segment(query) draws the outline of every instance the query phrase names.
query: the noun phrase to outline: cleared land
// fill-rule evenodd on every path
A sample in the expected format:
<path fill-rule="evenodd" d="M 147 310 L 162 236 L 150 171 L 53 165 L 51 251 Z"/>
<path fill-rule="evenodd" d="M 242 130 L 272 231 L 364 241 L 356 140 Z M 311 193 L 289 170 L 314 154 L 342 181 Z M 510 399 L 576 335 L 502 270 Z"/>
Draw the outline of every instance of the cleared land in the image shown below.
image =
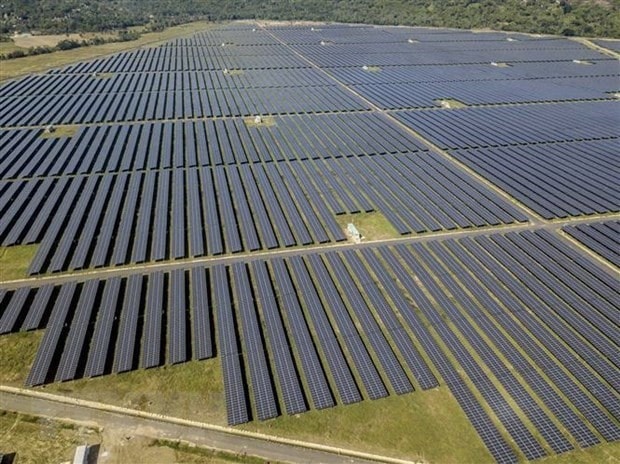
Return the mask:
<path fill-rule="evenodd" d="M 53 35 L 31 35 L 27 34 L 14 37 L 12 40 L 17 47 L 23 48 L 27 48 L 41 46 L 48 46 L 53 47 L 63 40 L 81 40 L 85 37 L 79 34 Z"/>
<path fill-rule="evenodd" d="M 155 46 L 160 43 L 174 38 L 184 36 L 213 27 L 210 23 L 197 22 L 171 27 L 161 32 L 145 33 L 136 41 L 111 43 L 74 49 L 65 51 L 60 51 L 49 54 L 27 57 L 11 60 L 3 61 L 0 67 L 0 82 L 33 73 L 42 72 L 57 67 L 76 62 L 104 56 L 144 46 Z"/>
<path fill-rule="evenodd" d="M 102 438 L 101 431 L 90 427 L 60 422 L 49 419 L 3 411 L 0 411 L 0 441 L 3 453 L 17 452 L 16 462 L 27 464 L 35 464 L 43 462 L 63 462 L 72 461 L 76 446 L 100 443 Z"/>
<path fill-rule="evenodd" d="M 17 280 L 28 276 L 28 269 L 37 249 L 37 245 L 20 245 L 22 246 L 6 247 L 0 247 L 0 281 Z"/>

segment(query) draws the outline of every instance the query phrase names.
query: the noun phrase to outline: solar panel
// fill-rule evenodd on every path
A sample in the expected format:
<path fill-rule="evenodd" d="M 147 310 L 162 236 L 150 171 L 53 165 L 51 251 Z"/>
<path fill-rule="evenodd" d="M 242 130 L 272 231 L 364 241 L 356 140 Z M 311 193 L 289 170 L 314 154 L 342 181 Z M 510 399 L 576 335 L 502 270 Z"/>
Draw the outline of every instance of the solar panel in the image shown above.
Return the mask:
<path fill-rule="evenodd" d="M 191 269 L 191 287 L 192 303 L 193 353 L 194 359 L 205 359 L 213 357 L 214 351 L 212 336 L 212 302 L 210 302 L 209 294 L 207 286 L 206 270 L 202 268 L 196 267 Z"/>
<path fill-rule="evenodd" d="M 21 315 L 25 310 L 25 303 L 30 293 L 31 289 L 28 287 L 23 287 L 14 291 L 12 296 L 6 308 L 2 313 L 0 319 L 0 334 L 5 334 L 10 333 L 18 329 L 17 325 Z"/>
<path fill-rule="evenodd" d="M 162 351 L 162 341 L 167 341 L 162 330 L 164 316 L 166 308 L 164 301 L 164 274 L 161 270 L 149 275 L 147 284 L 146 301 L 144 312 L 144 331 L 140 367 L 145 368 L 150 368 L 162 365 L 164 358 Z"/>
<path fill-rule="evenodd" d="M 140 336 L 137 332 L 138 322 L 141 310 L 141 298 L 143 282 L 143 275 L 132 274 L 127 280 L 122 310 L 120 317 L 118 331 L 118 337 L 114 357 L 113 372 L 125 372 L 133 369 L 136 349 L 139 354 L 140 346 Z"/>
<path fill-rule="evenodd" d="M 362 397 L 346 360 L 343 354 L 342 349 L 336 338 L 334 331 L 326 314 L 304 262 L 298 256 L 287 260 L 290 266 L 298 287 L 305 289 L 301 296 L 309 318 L 318 336 L 317 341 L 320 346 L 324 358 L 327 362 L 332 377 L 336 385 L 341 400 L 345 405 L 361 401 Z"/>
<path fill-rule="evenodd" d="M 247 359 L 253 402 L 258 420 L 264 420 L 278 416 L 278 408 L 265 348 L 261 332 L 260 324 L 254 303 L 246 268 L 244 264 L 239 263 L 231 266 L 235 298 L 235 307 L 239 317 L 243 351 Z"/>
<path fill-rule="evenodd" d="M 210 276 L 215 305 L 214 309 L 217 313 L 218 335 L 218 347 L 222 362 L 222 371 L 226 401 L 228 425 L 235 425 L 250 421 L 250 412 L 248 406 L 249 401 L 245 387 L 245 378 L 243 370 L 241 369 L 237 335 L 235 327 L 235 320 L 228 283 L 226 268 L 220 264 L 211 268 Z"/>
<path fill-rule="evenodd" d="M 117 309 L 120 303 L 120 296 L 122 279 L 118 277 L 113 277 L 104 282 L 104 286 L 98 311 L 93 333 L 89 347 L 88 357 L 85 368 L 84 375 L 88 377 L 93 377 L 105 374 L 106 366 L 109 362 L 110 353 L 113 348 L 111 345 L 112 339 L 112 331 L 117 315 Z"/>
<path fill-rule="evenodd" d="M 188 357 L 187 340 L 189 335 L 187 329 L 188 310 L 186 301 L 187 297 L 186 277 L 184 269 L 175 269 L 170 273 L 169 290 L 170 300 L 168 310 L 168 333 L 169 355 L 169 362 L 173 364 L 179 363 L 187 361 Z"/>
<path fill-rule="evenodd" d="M 33 365 L 26 379 L 25 384 L 29 386 L 34 386 L 46 383 L 50 375 L 49 371 L 54 359 L 57 355 L 57 346 L 61 338 L 69 312 L 75 309 L 72 305 L 72 302 L 77 285 L 74 281 L 61 286 L 58 296 L 51 311 L 50 320 L 34 360 Z"/>
<path fill-rule="evenodd" d="M 268 270 L 265 261 L 253 261 L 251 265 L 251 273 L 254 284 L 256 298 L 266 329 L 264 333 L 266 343 L 270 348 L 271 358 L 274 365 L 278 381 L 287 413 L 291 415 L 306 411 L 307 407 L 289 344 L 282 318 L 275 297 Z"/>
<path fill-rule="evenodd" d="M 63 381 L 75 379 L 78 369 L 79 360 L 84 357 L 89 340 L 86 339 L 89 326 L 93 316 L 94 307 L 97 302 L 97 294 L 99 286 L 99 280 L 89 280 L 83 285 L 65 342 L 56 373 L 55 381 Z"/>

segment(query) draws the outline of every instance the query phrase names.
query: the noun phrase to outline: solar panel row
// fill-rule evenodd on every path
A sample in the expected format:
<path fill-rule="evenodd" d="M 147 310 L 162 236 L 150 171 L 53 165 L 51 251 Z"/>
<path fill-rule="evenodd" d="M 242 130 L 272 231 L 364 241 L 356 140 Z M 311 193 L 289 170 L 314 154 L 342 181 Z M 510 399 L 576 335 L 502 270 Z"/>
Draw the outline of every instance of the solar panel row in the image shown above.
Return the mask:
<path fill-rule="evenodd" d="M 401 156 L 361 157 L 354 164 L 351 159 L 266 164 L 205 168 L 199 170 L 166 170 L 73 177 L 55 180 L 51 183 L 28 180 L 9 182 L 1 193 L 8 220 L 0 224 L 0 235 L 3 245 L 42 243 L 29 270 L 32 274 L 169 259 L 340 241 L 346 239 L 335 218 L 337 214 L 365 211 L 381 211 L 401 234 L 493 225 L 526 220 L 524 215 L 435 154 L 420 156 L 409 154 Z M 39 212 L 35 226 L 28 228 L 21 215 L 33 208 Z M 50 192 L 65 192 L 61 204 Z M 323 193 L 326 188 L 335 193 L 327 196 Z M 325 176 L 324 172 L 335 172 L 337 176 Z M 185 208 L 187 199 L 192 204 L 192 209 Z"/>
<path fill-rule="evenodd" d="M 552 105 L 536 105 L 453 109 L 449 111 L 427 110 L 397 113 L 396 116 L 415 130 L 444 149 L 480 148 L 542 143 L 604 139 L 617 137 L 617 127 L 619 122 L 618 101 L 560 103 Z"/>
<path fill-rule="evenodd" d="M 3 179 L 41 177 L 68 174 L 78 174 L 224 165 L 290 160 L 324 159 L 378 154 L 411 152 L 425 149 L 412 135 L 398 128 L 381 114 L 357 113 L 347 117 L 337 114 L 317 116 L 293 116 L 279 119 L 263 127 L 249 127 L 241 120 L 230 120 L 166 123 L 150 123 L 125 126 L 91 126 L 79 129 L 70 142 L 65 138 L 37 138 L 41 130 L 8 130 L 0 133 L 3 141 L 0 151 L 0 169 Z"/>
<path fill-rule="evenodd" d="M 492 80 L 468 81 L 465 86 L 462 81 L 447 82 L 393 83 L 387 86 L 383 83 L 350 86 L 359 94 L 381 108 L 386 109 L 396 109 L 436 107 L 441 99 L 455 99 L 467 105 L 506 104 L 532 102 L 554 102 L 574 100 L 615 100 L 614 93 L 618 86 L 618 75 L 597 77 L 579 77 L 537 80 Z"/>
<path fill-rule="evenodd" d="M 368 110 L 369 105 L 338 86 L 306 87 L 300 94 L 298 87 L 287 87 L 243 89 L 214 89 L 183 91 L 138 91 L 130 93 L 109 93 L 74 95 L 0 97 L 0 102 L 5 108 L 0 123 L 4 127 L 47 125 L 70 125 L 74 124 L 207 118 L 229 116 L 279 115 L 305 113 L 346 112 Z M 38 108 L 33 114 L 32 108 Z"/>
<path fill-rule="evenodd" d="M 575 252 L 556 236 L 542 229 L 532 232 L 497 234 L 408 245 L 367 247 L 360 251 L 316 253 L 305 256 L 195 269 L 189 275 L 196 296 L 190 300 L 184 270 L 131 277 L 121 284 L 120 279 L 65 284 L 57 291 L 46 287 L 8 292 L 1 301 L 3 315 L 16 312 L 25 321 L 28 303 L 40 293 L 50 296 L 45 312 L 50 314 L 47 332 L 27 382 L 34 384 L 138 368 L 138 360 L 157 350 L 156 334 L 162 321 L 169 329 L 159 342 L 168 345 L 167 362 L 174 362 L 174 340 L 183 340 L 183 320 L 194 325 L 189 334 L 202 333 L 202 341 L 192 340 L 191 347 L 210 344 L 210 316 L 202 306 L 215 309 L 230 424 L 278 415 L 282 409 L 291 414 L 309 409 L 308 397 L 316 409 L 410 391 L 415 383 L 426 389 L 438 384 L 425 359 L 430 360 L 498 461 L 512 462 L 516 458 L 477 399 L 479 394 L 528 459 L 572 449 L 569 433 L 581 448 L 620 438 L 618 400 L 618 352 L 617 289 L 602 270 L 574 259 Z M 96 292 L 103 292 L 107 303 L 88 304 Z M 191 317 L 186 320 L 178 309 L 189 300 Z M 115 367 L 105 365 L 104 354 L 115 354 Z M 164 320 L 149 308 L 159 301 Z M 140 305 L 143 284 L 146 289 L 146 305 Z M 26 307 L 9 311 L 8 307 L 21 304 Z M 593 293 L 599 286 L 604 290 L 599 297 Z M 170 282 L 168 290 L 161 290 L 164 281 Z M 186 344 L 181 343 L 181 353 L 188 353 Z M 117 339 L 116 348 L 105 346 Z"/>
<path fill-rule="evenodd" d="M 296 55 L 292 54 L 289 49 L 281 45 L 275 46 L 271 55 L 252 55 L 251 50 L 255 47 L 249 47 L 245 50 L 229 43 L 229 46 L 207 47 L 168 47 L 164 46 L 142 49 L 134 51 L 116 54 L 106 58 L 89 61 L 67 66 L 55 73 L 104 73 L 127 72 L 165 72 L 188 71 L 222 71 L 226 69 L 264 69 L 305 68 L 309 67 L 307 62 Z"/>
<path fill-rule="evenodd" d="M 386 67 L 381 68 L 381 72 L 369 72 L 360 67 L 331 68 L 327 71 L 339 81 L 347 85 L 385 84 L 388 90 L 392 84 L 407 83 L 444 83 L 451 85 L 456 82 L 461 82 L 461 87 L 466 87 L 470 81 L 479 82 L 493 81 L 510 82 L 517 80 L 532 81 L 530 85 L 534 86 L 537 80 L 553 79 L 558 82 L 565 78 L 567 82 L 574 81 L 579 77 L 613 77 L 618 75 L 618 63 L 608 60 L 595 61 L 588 67 L 572 61 L 554 62 L 552 66 L 545 62 L 529 62 L 511 63 L 509 67 L 502 67 L 494 66 L 489 63 L 464 65 L 432 65 L 418 66 L 414 65 Z"/>
<path fill-rule="evenodd" d="M 616 221 L 606 221 L 595 223 L 563 227 L 563 231 L 616 266 L 620 268 L 620 242 L 619 238 L 620 228 L 620 222 Z"/>
<path fill-rule="evenodd" d="M 275 27 L 265 31 L 238 25 L 164 45 L 80 64 L 8 84 L 0 90 L 9 123 L 47 124 L 53 121 L 111 121 L 194 118 L 213 115 L 354 110 L 346 114 L 296 115 L 269 118 L 254 127 L 237 118 L 82 127 L 72 137 L 40 138 L 41 130 L 0 130 L 0 242 L 4 245 L 41 242 L 30 271 L 38 273 L 345 240 L 334 215 L 378 210 L 402 234 L 524 222 L 526 216 L 443 157 L 428 152 L 416 139 L 379 113 L 363 111 L 368 106 L 275 39 L 280 38 L 384 108 L 434 105 L 434 98 L 459 98 L 470 104 L 558 99 L 608 98 L 618 73 L 613 61 L 572 41 L 498 33 L 483 34 L 410 28 L 327 27 Z M 0 333 L 48 327 L 26 383 L 33 385 L 213 357 L 217 335 L 229 424 L 324 408 L 444 385 L 449 388 L 497 462 L 515 462 L 620 439 L 620 344 L 617 282 L 556 235 L 543 231 L 431 240 L 408 246 L 379 246 L 249 262 L 109 279 L 0 292 Z M 613 102 L 570 103 L 392 113 L 545 218 L 619 211 L 612 172 L 616 147 L 617 105 Z M 617 241 L 617 222 L 567 229 L 597 252 L 611 256 Z M 78 92 L 66 96 L 62 86 L 77 86 Z M 490 66 L 490 60 L 509 62 L 510 67 Z"/>
<path fill-rule="evenodd" d="M 374 66 L 403 66 L 445 64 L 480 64 L 494 62 L 518 63 L 523 62 L 556 62 L 569 61 L 574 59 L 585 60 L 595 60 L 605 59 L 604 55 L 585 47 L 574 49 L 562 49 L 544 48 L 536 50 L 515 48 L 511 49 L 485 50 L 456 50 L 449 46 L 442 49 L 432 44 L 411 44 L 411 52 L 393 52 L 391 48 L 383 53 L 360 54 L 353 52 L 345 52 L 337 54 L 322 53 L 323 46 L 320 50 L 313 50 L 315 45 L 303 47 L 301 51 L 306 58 L 321 67 L 328 68 Z"/>
<path fill-rule="evenodd" d="M 616 177 L 613 172 L 617 167 L 616 154 L 620 148 L 618 139 L 552 144 L 520 146 L 471 150 L 454 150 L 451 155 L 485 177 L 542 216 L 546 219 L 592 214 L 600 214 L 620 211 L 620 196 L 616 188 Z"/>
<path fill-rule="evenodd" d="M 244 71 L 236 70 L 225 74 L 222 70 L 212 71 L 181 71 L 165 73 L 117 72 L 105 78 L 99 78 L 91 74 L 48 74 L 32 75 L 20 80 L 11 81 L 0 88 L 0 97 L 58 95 L 67 94 L 65 89 L 70 88 L 73 95 L 112 94 L 116 93 L 189 91 L 213 89 L 226 89 L 288 87 L 301 87 L 334 86 L 334 81 L 320 71 L 313 68 L 292 68 L 285 73 L 272 69 Z"/>

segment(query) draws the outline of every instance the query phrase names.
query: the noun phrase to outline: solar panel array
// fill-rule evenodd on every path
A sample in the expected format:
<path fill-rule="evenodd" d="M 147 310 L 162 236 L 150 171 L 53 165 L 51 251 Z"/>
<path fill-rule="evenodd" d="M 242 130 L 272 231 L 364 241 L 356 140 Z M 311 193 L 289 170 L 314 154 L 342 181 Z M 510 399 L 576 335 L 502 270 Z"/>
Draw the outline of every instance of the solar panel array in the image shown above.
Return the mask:
<path fill-rule="evenodd" d="M 243 121 L 223 121 L 158 123 L 141 126 L 91 126 L 80 130 L 73 138 L 39 139 L 40 130 L 6 131 L 3 152 L 5 162 L 0 169 L 5 179 L 0 186 L 3 218 L 0 222 L 0 235 L 3 246 L 42 243 L 30 268 L 31 274 L 211 255 L 341 241 L 346 239 L 335 218 L 340 214 L 381 210 L 399 233 L 404 234 L 511 223 L 527 219 L 518 210 L 434 154 L 417 155 L 410 150 L 424 150 L 420 144 L 381 115 L 359 113 L 346 120 L 341 114 L 280 120 L 275 127 L 248 129 Z M 366 133 L 363 137 L 353 138 L 352 133 Z M 300 148 L 299 138 L 309 141 Z M 30 221 L 36 210 L 36 222 Z"/>
<path fill-rule="evenodd" d="M 515 458 L 500 436 L 486 433 L 496 429 L 481 405 L 470 396 L 480 394 L 528 460 L 585 446 L 620 439 L 618 397 L 620 365 L 617 299 L 620 295 L 615 280 L 588 261 L 575 259 L 577 253 L 554 234 L 541 229 L 532 232 L 480 235 L 474 238 L 435 240 L 409 245 L 385 246 L 284 258 L 256 259 L 250 262 L 139 275 L 31 288 L 25 287 L 4 294 L 0 324 L 5 332 L 41 327 L 32 320 L 50 320 L 26 384 L 31 385 L 169 364 L 217 355 L 222 356 L 228 416 L 231 424 L 345 404 L 444 385 L 451 389 L 485 442 L 498 461 Z"/>
<path fill-rule="evenodd" d="M 564 227 L 563 231 L 589 248 L 616 266 L 620 268 L 620 222 L 616 221 L 606 221 Z"/>
<path fill-rule="evenodd" d="M 55 283 L 0 284 L 0 334 L 46 328 L 26 383 L 30 386 L 220 357 L 228 418 L 231 425 L 444 386 L 450 390 L 497 463 L 529 460 L 620 439 L 620 341 L 617 280 L 619 195 L 617 183 L 619 63 L 607 56 L 569 39 L 438 29 L 328 25 L 306 26 L 234 24 L 157 46 L 80 63 L 6 83 L 0 91 L 0 245 L 39 245 L 28 272 L 33 275 L 140 264 L 138 269 L 115 270 L 115 276 L 65 276 Z M 364 244 L 331 251 L 292 248 L 346 241 L 338 215 L 380 212 L 399 235 L 413 237 L 393 244 Z M 613 215 L 588 223 L 535 226 L 524 232 L 527 223 L 586 215 Z M 211 257 L 214 263 L 173 263 L 159 271 L 148 263 Z M 70 135 L 56 135 L 45 126 L 75 124 Z M 231 255 L 270 250 L 285 251 L 282 257 Z M 601 255 L 611 266 L 600 266 L 581 246 Z M 469 106 L 457 109 L 440 108 L 446 98 Z M 496 190 L 479 181 L 479 175 L 495 185 Z M 439 153 L 416 134 L 445 151 Z"/>

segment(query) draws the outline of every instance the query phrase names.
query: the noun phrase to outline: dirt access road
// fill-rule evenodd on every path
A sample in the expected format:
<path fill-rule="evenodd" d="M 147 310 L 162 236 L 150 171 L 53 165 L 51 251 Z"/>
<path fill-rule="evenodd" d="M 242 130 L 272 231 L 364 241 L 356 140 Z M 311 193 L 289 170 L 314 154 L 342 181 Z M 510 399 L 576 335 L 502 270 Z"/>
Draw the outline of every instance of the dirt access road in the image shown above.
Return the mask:
<path fill-rule="evenodd" d="M 117 413 L 85 406 L 66 403 L 36 396 L 17 394 L 5 390 L 0 393 L 0 409 L 54 419 L 95 425 L 102 429 L 107 437 L 114 437 L 118 442 L 113 445 L 131 447 L 133 438 L 146 437 L 154 439 L 181 440 L 203 447 L 225 451 L 241 456 L 256 456 L 269 461 L 303 463 L 323 463 L 330 464 L 357 463 L 361 464 L 381 462 L 381 460 L 366 460 L 347 454 L 339 454 L 337 450 L 332 451 L 320 450 L 233 433 L 196 426 L 184 425 L 168 421 L 163 418 L 160 420 Z M 104 442 L 101 453 L 106 451 Z M 110 442 L 106 446 L 112 446 Z"/>

